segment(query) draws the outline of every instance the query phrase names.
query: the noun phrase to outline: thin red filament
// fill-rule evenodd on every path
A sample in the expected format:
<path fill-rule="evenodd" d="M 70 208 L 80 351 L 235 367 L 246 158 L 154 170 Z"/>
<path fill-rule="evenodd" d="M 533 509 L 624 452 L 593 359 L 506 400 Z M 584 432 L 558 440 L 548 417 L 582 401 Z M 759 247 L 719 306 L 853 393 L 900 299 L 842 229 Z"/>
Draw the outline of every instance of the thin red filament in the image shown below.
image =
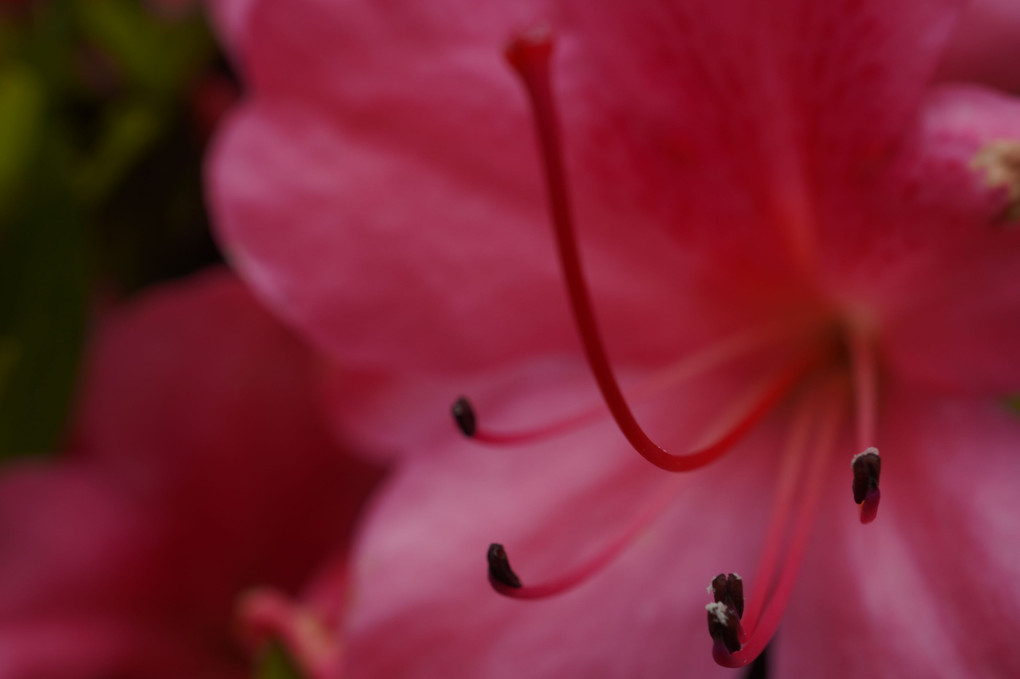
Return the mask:
<path fill-rule="evenodd" d="M 604 546 L 592 557 L 563 574 L 541 583 L 531 585 L 523 583 L 518 587 L 512 587 L 491 578 L 490 583 L 497 592 L 511 598 L 522 599 L 543 599 L 567 592 L 586 582 L 592 577 L 601 572 L 632 545 L 671 505 L 676 496 L 676 483 L 665 483 L 661 489 L 632 520 L 625 530 Z"/>
<path fill-rule="evenodd" d="M 853 373 L 858 446 L 861 451 L 876 446 L 877 383 L 877 370 L 874 341 L 873 337 L 864 329 L 854 327 L 849 334 L 849 342 Z M 876 487 L 859 505 L 859 519 L 862 524 L 872 523 L 876 518 L 881 495 Z"/>
<path fill-rule="evenodd" d="M 802 486 L 808 441 L 814 410 L 803 403 L 796 411 L 788 433 L 777 492 L 763 544 L 764 548 L 755 571 L 753 584 L 742 619 L 743 641 L 754 631 L 761 613 L 765 606 L 783 553 L 784 537 L 790 526 L 792 513 L 803 492 Z"/>
<path fill-rule="evenodd" d="M 807 546 L 821 489 L 826 462 L 831 460 L 846 405 L 844 384 L 834 381 L 818 394 L 809 395 L 818 397 L 817 409 L 812 408 L 811 422 L 816 423 L 815 436 L 809 448 L 802 481 L 798 482 L 800 502 L 795 512 L 783 566 L 774 585 L 761 579 L 755 583 L 755 588 L 764 588 L 771 593 L 763 600 L 753 593 L 742 623 L 744 627 L 742 633 L 743 648 L 731 654 L 716 643 L 713 647 L 713 657 L 719 665 L 733 668 L 745 666 L 753 661 L 765 648 L 776 632 L 789 602 Z M 774 572 L 775 567 L 766 567 L 767 571 Z"/>

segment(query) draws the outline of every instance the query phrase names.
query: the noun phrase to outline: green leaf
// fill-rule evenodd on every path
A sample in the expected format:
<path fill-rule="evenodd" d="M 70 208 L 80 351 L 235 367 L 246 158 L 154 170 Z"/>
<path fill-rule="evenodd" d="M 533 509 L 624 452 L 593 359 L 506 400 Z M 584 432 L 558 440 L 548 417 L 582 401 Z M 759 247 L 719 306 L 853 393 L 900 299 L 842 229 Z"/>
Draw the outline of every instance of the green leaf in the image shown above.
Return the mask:
<path fill-rule="evenodd" d="M 76 4 L 83 32 L 87 40 L 103 49 L 132 84 L 158 96 L 169 97 L 178 93 L 182 85 L 190 81 L 199 67 L 207 63 L 213 51 L 213 43 L 199 12 L 175 22 L 156 15 L 136 0 L 105 0 L 101 2 L 82 0 Z"/>
<path fill-rule="evenodd" d="M 11 211 L 15 196 L 19 194 L 25 185 L 24 168 L 30 164 L 31 155 L 35 152 L 40 137 L 44 95 L 35 75 L 30 69 L 16 62 L 12 62 L 0 71 L 0 224 L 4 223 L 2 218 Z"/>
<path fill-rule="evenodd" d="M 56 448 L 66 421 L 84 338 L 86 291 L 86 237 L 68 188 L 45 160 L 49 154 L 41 154 L 29 169 L 31 192 L 20 197 L 0 241 L 0 361 L 3 379 L 0 385 L 0 458 L 51 452 Z"/>
<path fill-rule="evenodd" d="M 256 673 L 256 679 L 304 679 L 287 652 L 279 643 L 273 642 L 265 646 L 260 656 Z"/>
<path fill-rule="evenodd" d="M 104 134 L 98 146 L 89 157 L 80 161 L 75 176 L 77 194 L 85 204 L 94 205 L 108 197 L 162 132 L 164 126 L 159 113 L 152 107 L 140 102 L 119 102 L 115 105 L 110 105 L 105 115 Z"/>

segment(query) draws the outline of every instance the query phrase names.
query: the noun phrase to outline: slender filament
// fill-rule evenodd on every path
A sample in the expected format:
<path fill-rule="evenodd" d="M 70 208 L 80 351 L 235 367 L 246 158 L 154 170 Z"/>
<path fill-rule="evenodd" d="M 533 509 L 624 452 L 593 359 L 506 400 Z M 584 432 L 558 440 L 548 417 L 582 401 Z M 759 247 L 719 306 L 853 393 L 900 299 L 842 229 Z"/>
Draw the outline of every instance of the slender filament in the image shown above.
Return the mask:
<path fill-rule="evenodd" d="M 671 505 L 676 496 L 676 482 L 665 482 L 660 489 L 634 518 L 624 531 L 600 549 L 594 556 L 563 574 L 541 583 L 532 585 L 522 583 L 520 587 L 511 587 L 490 579 L 493 588 L 499 593 L 512 598 L 523 599 L 543 599 L 572 590 L 600 572 L 621 554 L 653 524 Z"/>
<path fill-rule="evenodd" d="M 769 597 L 763 604 L 755 602 L 756 610 L 752 611 L 750 603 L 745 614 L 749 629 L 744 631 L 742 648 L 733 654 L 716 644 L 712 654 L 718 664 L 728 667 L 742 667 L 752 662 L 765 648 L 777 630 L 792 594 L 808 542 L 818 501 L 820 497 L 826 462 L 831 459 L 846 405 L 844 386 L 834 380 L 819 396 L 817 410 L 812 409 L 812 420 L 817 423 L 816 435 L 808 457 L 801 490 L 801 503 L 797 509 L 782 570 Z M 768 583 L 760 581 L 754 587 L 768 587 Z M 752 593 L 752 602 L 757 599 Z"/>

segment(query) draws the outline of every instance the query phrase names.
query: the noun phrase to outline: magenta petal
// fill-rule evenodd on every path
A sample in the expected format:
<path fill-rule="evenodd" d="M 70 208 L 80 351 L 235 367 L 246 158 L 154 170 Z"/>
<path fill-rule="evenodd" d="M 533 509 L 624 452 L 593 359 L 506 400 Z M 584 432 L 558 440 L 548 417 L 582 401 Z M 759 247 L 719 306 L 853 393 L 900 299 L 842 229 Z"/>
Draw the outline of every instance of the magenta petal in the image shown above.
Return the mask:
<path fill-rule="evenodd" d="M 902 390 L 889 398 L 883 442 L 882 505 L 875 523 L 861 527 L 846 487 L 835 484 L 814 543 L 776 645 L 778 675 L 893 678 L 950 677 L 1006 677 L 1020 674 L 1020 652 L 1015 643 L 1020 624 L 1016 615 L 1020 594 L 1014 584 L 1020 576 L 1020 524 L 1016 520 L 1020 507 L 1020 420 L 1000 403 L 936 398 L 917 391 Z"/>

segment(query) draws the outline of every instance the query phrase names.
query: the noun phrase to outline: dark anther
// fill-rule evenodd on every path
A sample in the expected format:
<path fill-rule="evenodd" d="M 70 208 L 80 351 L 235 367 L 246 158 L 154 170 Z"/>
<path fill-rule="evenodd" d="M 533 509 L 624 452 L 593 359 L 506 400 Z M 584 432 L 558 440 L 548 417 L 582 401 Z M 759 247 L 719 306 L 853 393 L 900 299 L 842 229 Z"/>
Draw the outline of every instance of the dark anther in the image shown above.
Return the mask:
<path fill-rule="evenodd" d="M 487 555 L 488 565 L 488 572 L 490 580 L 496 583 L 516 589 L 522 588 L 522 584 L 519 578 L 510 567 L 507 555 L 503 545 L 497 543 L 493 543 L 489 546 Z"/>
<path fill-rule="evenodd" d="M 464 397 L 460 397 L 454 403 L 451 408 L 451 412 L 456 423 L 461 432 L 467 437 L 473 437 L 476 430 L 476 417 L 470 402 Z"/>
<path fill-rule="evenodd" d="M 710 635 L 714 642 L 721 643 L 731 654 L 741 650 L 740 635 L 740 622 L 734 610 L 722 603 L 717 602 L 706 606 L 708 626 Z"/>
<path fill-rule="evenodd" d="M 738 616 L 742 617 L 744 609 L 743 587 L 742 580 L 739 575 L 733 573 L 729 574 L 720 574 L 713 579 L 711 583 L 711 590 L 715 603 L 721 603 L 736 611 Z"/>
<path fill-rule="evenodd" d="M 869 448 L 863 452 L 855 456 L 852 461 L 853 479 L 852 487 L 854 502 L 860 504 L 867 498 L 869 494 L 877 490 L 879 486 L 879 480 L 881 469 L 881 459 L 876 448 Z"/>

